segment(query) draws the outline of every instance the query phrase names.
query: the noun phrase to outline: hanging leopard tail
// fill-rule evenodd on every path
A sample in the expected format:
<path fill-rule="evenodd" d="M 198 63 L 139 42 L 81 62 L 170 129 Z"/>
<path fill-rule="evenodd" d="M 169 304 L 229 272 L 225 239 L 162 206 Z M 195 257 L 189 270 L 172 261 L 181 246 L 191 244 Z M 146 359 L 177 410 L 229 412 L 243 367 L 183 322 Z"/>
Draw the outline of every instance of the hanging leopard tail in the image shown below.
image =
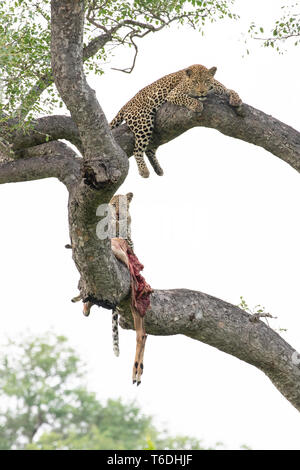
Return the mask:
<path fill-rule="evenodd" d="M 112 312 L 112 331 L 113 347 L 114 355 L 118 357 L 120 353 L 119 346 L 119 331 L 118 325 L 119 309 L 120 308 L 116 307 L 115 308 Z"/>
<path fill-rule="evenodd" d="M 110 128 L 112 129 L 119 126 L 123 121 L 124 119 L 124 113 L 123 108 L 122 108 L 111 122 L 110 124 Z"/>

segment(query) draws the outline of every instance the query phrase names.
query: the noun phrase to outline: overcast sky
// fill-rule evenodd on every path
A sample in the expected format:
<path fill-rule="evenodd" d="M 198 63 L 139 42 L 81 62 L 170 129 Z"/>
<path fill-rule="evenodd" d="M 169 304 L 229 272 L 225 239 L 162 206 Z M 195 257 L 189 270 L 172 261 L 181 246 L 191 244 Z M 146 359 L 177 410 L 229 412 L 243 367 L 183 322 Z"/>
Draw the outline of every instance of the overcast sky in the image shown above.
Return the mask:
<path fill-rule="evenodd" d="M 202 438 L 207 446 L 221 440 L 231 450 L 245 443 L 255 449 L 300 449 L 300 415 L 261 372 L 255 368 L 210 346 L 181 336 L 148 338 L 145 355 L 145 370 L 141 386 L 137 388 L 131 385 L 131 371 L 135 347 L 135 332 L 120 330 L 120 358 L 113 357 L 111 338 L 111 313 L 94 307 L 89 318 L 83 317 L 81 304 L 73 305 L 69 300 L 77 294 L 78 273 L 64 245 L 69 242 L 67 219 L 67 190 L 57 180 L 49 180 L 0 186 L 0 231 L 1 339 L 23 332 L 42 333 L 50 329 L 65 334 L 87 363 L 90 371 L 89 386 L 103 399 L 114 397 L 137 401 L 145 412 L 154 415 L 158 424 L 167 426 L 172 433 L 183 433 Z M 241 294 L 251 306 L 261 304 L 278 319 L 269 322 L 274 329 L 287 328 L 283 336 L 295 349 L 300 350 L 299 251 L 300 228 L 299 211 L 300 190 L 299 175 L 283 161 L 259 147 L 224 136 L 213 129 L 195 128 L 158 149 L 158 158 L 165 174 L 160 178 L 152 171 L 148 181 L 139 177 L 134 159 L 130 159 L 130 172 L 119 193 L 133 192 L 132 213 L 132 236 L 138 257 L 145 266 L 144 275 L 153 288 L 188 288 L 202 291 L 238 305 Z M 169 30 L 140 41 L 140 51 L 135 70 L 129 75 L 111 70 L 111 66 L 127 66 L 131 55 L 123 50 L 116 53 L 103 78 L 89 79 L 109 120 L 139 89 L 166 74 L 196 63 L 219 67 L 215 78 L 238 92 L 243 101 L 299 129 L 299 49 L 289 45 L 287 54 L 279 55 L 273 50 L 259 48 L 256 42 L 249 42 L 250 55 L 243 58 L 246 48 L 242 35 L 252 20 L 264 25 L 271 24 L 283 2 L 278 0 L 238 0 L 235 9 L 243 18 L 237 22 L 220 22 L 209 26 L 204 38 L 190 29 Z"/>

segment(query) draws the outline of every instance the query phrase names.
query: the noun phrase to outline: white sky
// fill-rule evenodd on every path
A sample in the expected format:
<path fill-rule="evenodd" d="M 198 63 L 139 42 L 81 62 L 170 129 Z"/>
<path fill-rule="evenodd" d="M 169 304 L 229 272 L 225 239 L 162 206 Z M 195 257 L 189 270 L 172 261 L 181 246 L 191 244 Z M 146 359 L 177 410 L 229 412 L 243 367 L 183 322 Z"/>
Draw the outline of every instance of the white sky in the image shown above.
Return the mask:
<path fill-rule="evenodd" d="M 193 435 L 203 439 L 207 446 L 221 440 L 231 450 L 246 444 L 255 449 L 300 449 L 300 416 L 262 373 L 255 368 L 214 348 L 181 336 L 148 338 L 145 356 L 145 372 L 139 389 L 131 385 L 131 370 L 135 347 L 135 333 L 120 330 L 121 358 L 114 358 L 111 344 L 110 311 L 94 308 L 89 319 L 82 316 L 80 304 L 73 305 L 70 300 L 77 292 L 78 273 L 64 245 L 69 242 L 67 220 L 67 192 L 63 185 L 52 179 L 0 186 L 0 216 L 1 224 L 0 247 L 2 299 L 0 312 L 2 328 L 0 339 L 26 331 L 42 333 L 51 328 L 56 332 L 65 334 L 87 363 L 90 371 L 89 384 L 101 399 L 117 397 L 138 402 L 145 413 L 155 415 L 157 424 L 165 424 L 171 432 Z M 300 260 L 299 175 L 291 167 L 263 149 L 222 135 L 215 130 L 197 127 L 160 148 L 157 155 L 166 175 L 162 177 L 153 174 L 146 181 L 138 175 L 134 159 L 130 159 L 130 172 L 119 193 L 132 191 L 135 196 L 131 205 L 133 238 L 137 255 L 145 266 L 144 275 L 153 288 L 188 288 L 202 291 L 238 305 L 241 294 L 252 307 L 259 303 L 279 319 L 270 324 L 275 328 L 287 328 L 284 338 L 296 349 L 300 350 L 299 265 Z M 107 69 L 106 76 L 90 81 L 110 121 L 127 100 L 145 85 L 166 74 L 195 63 L 218 67 L 216 78 L 239 93 L 244 101 L 296 128 L 299 123 L 299 50 L 290 45 L 287 53 L 281 56 L 271 50 L 261 49 L 252 42 L 250 56 L 242 58 L 245 48 L 241 35 L 253 19 L 265 25 L 277 16 L 282 0 L 237 0 L 236 9 L 243 19 L 238 22 L 219 22 L 209 27 L 204 38 L 195 32 L 185 29 L 163 32 L 141 42 L 136 68 L 131 76 Z M 127 66 L 130 56 L 122 50 L 110 66 Z"/>

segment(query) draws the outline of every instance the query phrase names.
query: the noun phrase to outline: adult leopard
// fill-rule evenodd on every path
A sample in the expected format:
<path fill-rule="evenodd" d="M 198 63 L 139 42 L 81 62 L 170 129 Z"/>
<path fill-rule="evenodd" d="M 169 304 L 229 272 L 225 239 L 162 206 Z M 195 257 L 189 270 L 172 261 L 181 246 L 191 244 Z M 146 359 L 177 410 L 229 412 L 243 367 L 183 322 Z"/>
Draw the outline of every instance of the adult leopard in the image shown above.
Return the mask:
<path fill-rule="evenodd" d="M 234 91 L 226 88 L 223 84 L 214 79 L 217 68 L 215 67 L 208 69 L 205 66 L 196 64 L 189 67 L 163 77 L 139 91 L 133 98 L 124 105 L 110 124 L 112 129 L 118 126 L 125 121 L 135 136 L 135 145 L 133 154 L 136 160 L 140 175 L 145 178 L 149 177 L 149 171 L 144 160 L 144 151 L 157 175 L 163 175 L 163 171 L 156 157 L 156 150 L 147 149 L 150 142 L 154 126 L 155 113 L 161 105 L 167 101 L 177 105 L 184 106 L 194 112 L 201 113 L 203 109 L 202 101 L 204 101 L 209 93 L 214 92 L 218 94 L 229 96 L 229 104 L 235 108 L 238 114 L 240 114 L 242 101 L 238 94 Z"/>

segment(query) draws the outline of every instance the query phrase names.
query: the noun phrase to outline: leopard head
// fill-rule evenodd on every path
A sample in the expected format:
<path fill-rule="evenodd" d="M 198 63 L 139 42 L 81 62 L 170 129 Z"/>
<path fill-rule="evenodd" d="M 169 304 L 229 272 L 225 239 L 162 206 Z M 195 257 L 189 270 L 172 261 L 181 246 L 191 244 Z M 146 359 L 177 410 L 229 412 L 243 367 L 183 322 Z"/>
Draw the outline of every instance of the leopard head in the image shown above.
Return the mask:
<path fill-rule="evenodd" d="M 194 65 L 185 69 L 186 76 L 185 85 L 187 89 L 187 94 L 192 97 L 202 100 L 206 99 L 206 96 L 213 91 L 215 85 L 214 76 L 216 72 L 217 68 L 213 67 L 209 69 L 201 65 Z"/>

